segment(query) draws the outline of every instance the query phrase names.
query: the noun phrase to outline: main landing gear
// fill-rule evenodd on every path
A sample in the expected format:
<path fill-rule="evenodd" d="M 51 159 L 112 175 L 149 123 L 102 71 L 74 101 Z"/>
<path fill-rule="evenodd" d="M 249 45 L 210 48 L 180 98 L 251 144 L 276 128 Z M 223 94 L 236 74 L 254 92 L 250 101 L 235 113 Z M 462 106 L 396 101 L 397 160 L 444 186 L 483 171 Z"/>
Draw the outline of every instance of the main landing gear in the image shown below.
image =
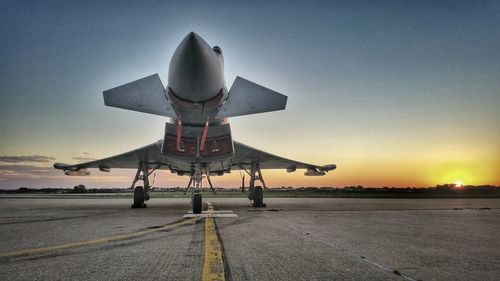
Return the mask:
<path fill-rule="evenodd" d="M 192 212 L 195 214 L 200 214 L 202 211 L 202 196 L 201 192 L 203 175 L 202 174 L 202 167 L 200 163 L 195 163 L 193 169 L 193 173 L 190 178 L 189 182 L 184 193 L 185 195 L 189 190 L 194 180 L 195 185 L 193 191 L 191 194 L 191 200 Z M 211 182 L 208 169 L 206 167 L 206 177 L 212 191 L 215 195 L 215 190 Z"/>
<path fill-rule="evenodd" d="M 260 170 L 259 163 L 252 163 L 250 171 L 249 171 L 242 166 L 240 168 L 244 170 L 248 174 L 250 175 L 250 181 L 248 191 L 248 199 L 252 202 L 252 206 L 260 208 L 262 207 L 266 207 L 266 205 L 263 201 L 263 187 L 266 188 L 266 186 Z M 255 186 L 255 181 L 261 181 L 262 186 Z M 245 190 L 244 182 L 243 178 L 242 190 Z"/>
<path fill-rule="evenodd" d="M 149 170 L 146 163 L 141 162 L 138 166 L 137 172 L 133 182 L 130 188 L 134 188 L 134 197 L 133 204 L 130 208 L 144 208 L 147 206 L 144 202 L 150 200 L 149 192 L 151 187 L 149 181 L 149 176 L 159 167 Z M 143 180 L 143 186 L 135 186 L 138 180 Z"/>

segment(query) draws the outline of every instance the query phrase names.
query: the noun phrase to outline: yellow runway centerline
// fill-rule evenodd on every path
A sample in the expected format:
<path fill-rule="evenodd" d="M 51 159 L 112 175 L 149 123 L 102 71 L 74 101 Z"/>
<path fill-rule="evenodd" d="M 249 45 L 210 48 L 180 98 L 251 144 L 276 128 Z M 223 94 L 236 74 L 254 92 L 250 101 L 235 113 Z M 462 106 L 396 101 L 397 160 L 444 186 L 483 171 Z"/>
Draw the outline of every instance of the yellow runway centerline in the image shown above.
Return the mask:
<path fill-rule="evenodd" d="M 44 247 L 39 248 L 19 250 L 10 252 L 6 252 L 0 253 L 0 258 L 17 256 L 38 254 L 61 250 L 78 247 L 85 246 L 100 244 L 121 240 L 130 239 L 145 235 L 154 232 L 169 230 L 181 226 L 193 223 L 201 219 L 202 218 L 193 218 L 184 220 L 171 224 L 156 228 L 148 229 L 128 234 L 117 235 L 108 237 L 105 237 L 93 240 L 73 242 L 64 244 Z"/>
<path fill-rule="evenodd" d="M 205 237 L 204 258 L 204 262 L 202 276 L 202 281 L 216 281 L 214 280 L 221 281 L 225 280 L 224 269 L 224 265 L 222 255 L 222 247 L 218 239 L 215 221 L 213 217 L 213 208 L 212 204 L 207 202 L 208 204 L 208 208 L 207 215 L 205 219 Z"/>

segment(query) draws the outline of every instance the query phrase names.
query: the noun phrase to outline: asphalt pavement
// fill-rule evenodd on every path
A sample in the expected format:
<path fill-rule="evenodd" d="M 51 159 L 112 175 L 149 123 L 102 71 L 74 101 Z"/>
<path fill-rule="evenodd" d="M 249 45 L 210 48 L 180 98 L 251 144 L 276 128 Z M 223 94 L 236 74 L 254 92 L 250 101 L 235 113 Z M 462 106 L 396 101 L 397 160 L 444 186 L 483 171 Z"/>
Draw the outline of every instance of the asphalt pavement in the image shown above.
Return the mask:
<path fill-rule="evenodd" d="M 248 200 L 241 198 L 209 198 L 211 206 L 204 204 L 205 212 L 201 217 L 189 214 L 189 198 L 151 198 L 146 209 L 130 209 L 131 200 L 127 199 L 93 197 L 21 196 L 1 195 L 0 203 L 0 280 L 207 280 L 212 276 L 208 272 L 220 254 L 223 261 L 223 279 L 232 280 L 497 280 L 500 275 L 500 199 L 367 199 L 345 198 L 266 198 L 267 208 L 257 209 L 251 207 Z M 206 242 L 208 238 L 213 252 L 208 255 Z"/>

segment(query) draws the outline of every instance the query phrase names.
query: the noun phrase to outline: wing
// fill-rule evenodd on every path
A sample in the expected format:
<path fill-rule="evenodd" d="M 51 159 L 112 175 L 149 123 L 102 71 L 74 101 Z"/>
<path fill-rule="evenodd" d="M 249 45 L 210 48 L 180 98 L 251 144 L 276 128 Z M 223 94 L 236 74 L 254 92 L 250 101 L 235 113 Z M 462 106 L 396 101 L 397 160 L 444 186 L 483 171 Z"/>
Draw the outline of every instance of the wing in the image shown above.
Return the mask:
<path fill-rule="evenodd" d="M 333 164 L 321 166 L 316 165 L 292 160 L 271 154 L 251 147 L 236 141 L 234 141 L 234 152 L 235 152 L 232 163 L 233 169 L 249 168 L 252 163 L 259 163 L 259 167 L 262 169 L 287 169 L 288 172 L 292 172 L 298 169 L 307 169 L 306 176 L 318 176 L 325 175 L 325 172 L 336 169 L 336 165 Z"/>
<path fill-rule="evenodd" d="M 140 162 L 147 163 L 148 168 L 152 168 L 165 165 L 167 164 L 164 158 L 161 154 L 161 149 L 162 139 L 156 142 L 138 149 L 114 156 L 98 160 L 77 164 L 72 165 L 60 163 L 55 163 L 54 168 L 70 172 L 76 172 L 83 169 L 90 168 L 98 168 L 102 171 L 108 171 L 112 168 L 130 168 L 137 169 Z"/>
<path fill-rule="evenodd" d="M 112 168 L 136 169 L 139 163 L 146 163 L 148 168 L 159 168 L 170 169 L 169 164 L 166 159 L 161 153 L 162 139 L 156 142 L 138 149 L 114 156 L 102 159 L 73 165 L 60 163 L 55 163 L 53 168 L 64 170 L 67 175 L 88 175 L 87 168 L 98 168 L 102 171 L 108 171 Z M 231 163 L 232 169 L 250 168 L 253 163 L 259 163 L 260 169 L 287 169 L 288 172 L 292 172 L 298 169 L 307 169 L 306 176 L 320 176 L 337 167 L 333 164 L 321 166 L 292 160 L 281 157 L 259 150 L 238 142 L 234 140 L 234 156 Z"/>

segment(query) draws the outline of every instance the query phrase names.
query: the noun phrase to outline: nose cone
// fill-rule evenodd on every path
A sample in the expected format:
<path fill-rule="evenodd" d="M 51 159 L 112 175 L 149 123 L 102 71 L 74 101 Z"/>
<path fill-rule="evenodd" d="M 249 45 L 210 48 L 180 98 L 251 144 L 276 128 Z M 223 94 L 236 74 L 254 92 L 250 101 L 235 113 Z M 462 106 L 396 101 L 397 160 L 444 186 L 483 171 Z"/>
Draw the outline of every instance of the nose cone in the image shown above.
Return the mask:
<path fill-rule="evenodd" d="M 220 60 L 212 48 L 200 36 L 193 32 L 191 32 L 183 39 L 175 51 L 170 62 L 169 68 L 168 85 L 171 88 L 175 95 L 182 99 L 195 102 L 199 102 L 211 99 L 217 95 L 224 85 L 223 68 Z"/>

